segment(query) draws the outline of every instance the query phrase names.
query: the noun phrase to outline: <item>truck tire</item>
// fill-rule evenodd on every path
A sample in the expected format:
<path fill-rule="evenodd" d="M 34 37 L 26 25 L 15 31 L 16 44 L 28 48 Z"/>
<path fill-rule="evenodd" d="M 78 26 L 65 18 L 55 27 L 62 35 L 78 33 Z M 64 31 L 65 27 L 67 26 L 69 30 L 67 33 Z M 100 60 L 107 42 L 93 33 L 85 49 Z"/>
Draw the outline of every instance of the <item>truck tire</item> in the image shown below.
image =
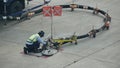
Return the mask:
<path fill-rule="evenodd" d="M 23 10 L 24 6 L 20 1 L 16 1 L 12 3 L 9 8 L 11 8 L 9 10 L 9 14 L 18 12 L 19 11 Z"/>

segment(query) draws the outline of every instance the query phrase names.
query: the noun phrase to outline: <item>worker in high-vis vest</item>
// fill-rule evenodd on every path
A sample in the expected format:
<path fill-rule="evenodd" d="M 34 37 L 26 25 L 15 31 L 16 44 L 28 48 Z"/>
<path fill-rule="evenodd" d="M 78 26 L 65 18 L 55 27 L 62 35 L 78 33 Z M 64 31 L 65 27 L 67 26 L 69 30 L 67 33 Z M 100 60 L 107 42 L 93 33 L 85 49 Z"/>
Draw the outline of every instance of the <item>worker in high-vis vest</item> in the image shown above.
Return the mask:
<path fill-rule="evenodd" d="M 31 36 L 29 38 L 26 42 L 26 47 L 24 47 L 24 53 L 26 54 L 30 52 L 38 53 L 43 51 L 46 47 L 46 41 L 45 43 L 42 39 L 43 36 L 44 38 L 44 33 L 45 35 L 44 31 L 40 31 L 39 33 L 35 34 L 34 34 Z M 40 45 L 41 44 L 43 45 Z"/>

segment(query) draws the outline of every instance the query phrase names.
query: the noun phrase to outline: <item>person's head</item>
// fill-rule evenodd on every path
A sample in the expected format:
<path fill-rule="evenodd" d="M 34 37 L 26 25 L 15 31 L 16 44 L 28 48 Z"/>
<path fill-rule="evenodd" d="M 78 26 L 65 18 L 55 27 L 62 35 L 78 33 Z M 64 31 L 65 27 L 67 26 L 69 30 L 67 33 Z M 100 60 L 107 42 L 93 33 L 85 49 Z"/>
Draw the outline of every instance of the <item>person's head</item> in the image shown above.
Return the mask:
<path fill-rule="evenodd" d="M 38 33 L 40 37 L 44 37 L 44 33 L 45 35 L 44 31 L 41 31 Z"/>

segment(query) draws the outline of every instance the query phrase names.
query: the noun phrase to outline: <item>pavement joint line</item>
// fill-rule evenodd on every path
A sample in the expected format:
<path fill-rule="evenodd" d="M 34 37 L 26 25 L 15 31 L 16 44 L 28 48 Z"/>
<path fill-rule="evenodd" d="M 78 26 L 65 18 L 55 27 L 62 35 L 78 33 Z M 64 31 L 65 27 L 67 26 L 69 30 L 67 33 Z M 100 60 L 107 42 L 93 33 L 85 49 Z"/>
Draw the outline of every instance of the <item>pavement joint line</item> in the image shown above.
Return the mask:
<path fill-rule="evenodd" d="M 99 52 L 109 47 L 114 46 L 113 44 L 118 43 L 116 42 L 120 42 L 120 40 L 118 40 L 110 44 L 105 47 L 98 50 L 90 54 L 79 59 L 74 61 L 71 63 L 63 67 L 64 68 L 66 68 L 74 64 L 75 63 L 76 63 L 84 59 L 89 57 L 90 56 Z"/>
<path fill-rule="evenodd" d="M 116 66 L 116 64 L 120 65 L 119 63 L 117 63 L 105 60 L 101 59 L 94 58 L 90 58 L 90 59 L 97 60 L 101 62 L 105 62 L 115 64 Z"/>

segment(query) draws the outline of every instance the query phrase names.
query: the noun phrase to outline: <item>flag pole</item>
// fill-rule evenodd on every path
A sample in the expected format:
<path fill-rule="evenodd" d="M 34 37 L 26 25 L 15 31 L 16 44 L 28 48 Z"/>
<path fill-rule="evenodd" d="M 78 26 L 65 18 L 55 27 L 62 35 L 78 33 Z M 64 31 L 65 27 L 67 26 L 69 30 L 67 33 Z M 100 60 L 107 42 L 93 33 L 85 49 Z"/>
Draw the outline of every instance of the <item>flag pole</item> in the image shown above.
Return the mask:
<path fill-rule="evenodd" d="M 51 6 L 51 39 L 53 39 L 53 11 Z"/>

